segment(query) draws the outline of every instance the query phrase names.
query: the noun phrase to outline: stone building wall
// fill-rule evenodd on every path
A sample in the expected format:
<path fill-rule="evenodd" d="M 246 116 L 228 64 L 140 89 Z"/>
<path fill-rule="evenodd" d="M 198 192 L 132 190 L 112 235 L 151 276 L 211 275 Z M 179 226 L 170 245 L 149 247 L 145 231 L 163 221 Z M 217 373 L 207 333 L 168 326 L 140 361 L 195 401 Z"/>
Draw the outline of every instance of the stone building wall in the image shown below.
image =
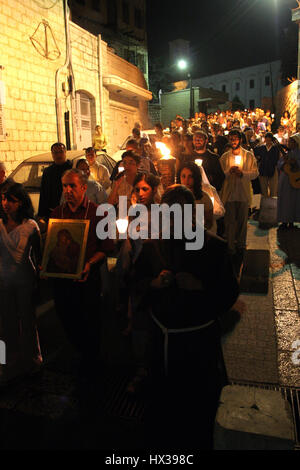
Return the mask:
<path fill-rule="evenodd" d="M 100 65 L 99 60 L 98 37 L 70 22 L 70 31 L 71 57 L 74 82 L 74 99 L 71 99 L 69 78 L 71 74 L 70 68 L 65 67 L 67 51 L 64 18 L 63 0 L 55 2 L 48 0 L 1 0 L 0 5 L 0 47 L 1 51 L 0 62 L 0 125 L 3 118 L 3 134 L 0 129 L 0 160 L 6 161 L 9 173 L 22 161 L 30 156 L 49 151 L 51 144 L 58 140 L 57 113 L 61 121 L 61 140 L 66 143 L 66 137 L 64 123 L 64 112 L 70 112 L 70 126 L 71 148 L 84 148 L 81 140 L 81 131 L 87 131 L 79 127 L 79 114 L 80 105 L 78 98 L 81 94 L 89 100 L 91 117 L 89 135 L 93 132 L 95 125 L 103 122 L 105 131 L 110 137 L 109 151 L 114 153 L 124 136 L 130 133 L 134 120 L 140 120 L 148 128 L 148 101 L 138 99 L 122 99 L 118 96 L 114 96 L 100 81 L 100 77 L 114 74 L 124 76 L 128 82 L 147 89 L 143 74 L 137 67 L 108 52 L 106 43 L 101 41 L 102 54 Z M 119 109 L 114 108 L 114 118 L 112 119 L 112 103 L 120 104 Z M 59 98 L 61 109 L 57 112 L 56 97 Z M 132 120 L 126 119 L 126 113 L 129 109 Z M 46 49 L 46 33 L 48 40 L 48 53 Z M 91 138 L 86 136 L 84 142 L 88 142 Z M 60 69 L 57 81 L 55 76 Z M 35 48 L 30 38 L 34 40 Z"/>
<path fill-rule="evenodd" d="M 277 93 L 275 101 L 276 114 L 278 125 L 280 122 L 280 118 L 285 110 L 289 111 L 293 125 L 293 130 L 295 130 L 296 126 L 297 102 L 298 80 L 296 80 L 289 85 L 283 88 Z"/>
<path fill-rule="evenodd" d="M 6 161 L 8 170 L 13 169 L 18 162 L 32 155 L 49 150 L 49 144 L 56 140 L 55 81 L 55 71 L 64 63 L 65 53 L 63 3 L 59 2 L 49 9 L 40 8 L 38 3 L 33 0 L 1 0 L 0 5 L 0 47 L 1 53 L 0 64 L 3 68 L 1 78 L 5 91 L 5 101 L 3 105 L 3 112 L 6 136 L 4 141 L 0 141 L 0 159 Z M 49 58 L 42 56 L 33 45 L 30 38 L 36 31 L 35 38 L 40 42 L 44 40 L 45 20 L 48 24 L 47 31 L 49 35 Z M 56 44 L 52 41 L 54 36 Z"/>
<path fill-rule="evenodd" d="M 153 104 L 149 104 L 149 110 L 150 126 L 151 128 L 157 123 L 161 122 L 161 105 L 156 103 L 151 103 Z"/>

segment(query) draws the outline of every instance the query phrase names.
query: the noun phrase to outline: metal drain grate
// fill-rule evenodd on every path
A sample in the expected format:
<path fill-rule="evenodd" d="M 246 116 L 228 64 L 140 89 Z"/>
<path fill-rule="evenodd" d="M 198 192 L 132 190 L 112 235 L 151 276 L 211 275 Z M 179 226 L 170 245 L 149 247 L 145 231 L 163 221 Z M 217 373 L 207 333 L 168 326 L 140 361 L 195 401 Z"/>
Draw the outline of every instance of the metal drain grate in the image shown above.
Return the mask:
<path fill-rule="evenodd" d="M 300 388 L 287 387 L 271 384 L 250 383 L 244 382 L 234 381 L 230 381 L 230 385 L 248 386 L 267 390 L 271 390 L 280 391 L 284 399 L 288 401 L 291 406 L 292 413 L 293 417 L 294 433 L 295 437 L 295 450 L 300 450 Z"/>
<path fill-rule="evenodd" d="M 115 417 L 135 420 L 140 422 L 143 418 L 145 409 L 145 401 L 142 396 L 133 397 L 126 392 L 126 388 L 132 376 L 128 374 L 116 374 L 107 374 L 106 377 L 105 405 L 105 410 L 108 415 Z"/>

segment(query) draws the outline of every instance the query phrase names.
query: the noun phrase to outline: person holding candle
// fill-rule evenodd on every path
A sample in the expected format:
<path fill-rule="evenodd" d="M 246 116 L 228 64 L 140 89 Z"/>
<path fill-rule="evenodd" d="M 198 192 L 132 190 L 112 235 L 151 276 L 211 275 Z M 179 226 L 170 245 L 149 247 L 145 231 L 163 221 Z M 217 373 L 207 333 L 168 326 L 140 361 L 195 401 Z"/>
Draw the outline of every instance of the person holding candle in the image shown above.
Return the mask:
<path fill-rule="evenodd" d="M 139 392 L 145 383 L 148 372 L 147 356 L 146 358 L 148 339 L 148 326 L 149 318 L 147 310 L 139 305 L 140 298 L 136 292 L 132 293 L 131 279 L 133 275 L 136 261 L 142 249 L 143 244 L 145 240 L 140 238 L 135 240 L 128 237 L 123 243 L 118 257 L 117 266 L 118 279 L 120 288 L 120 293 L 124 302 L 128 305 L 128 324 L 123 334 L 132 333 L 132 346 L 136 364 L 136 370 L 134 375 L 128 384 L 126 390 L 130 394 L 135 394 Z M 136 204 L 142 204 L 147 208 L 148 214 L 148 224 L 149 238 L 152 233 L 151 222 L 151 205 L 160 202 L 162 192 L 161 189 L 160 178 L 150 173 L 145 172 L 141 172 L 137 174 L 133 184 L 133 194 Z"/>
<path fill-rule="evenodd" d="M 195 204 L 204 204 L 204 225 L 207 230 L 213 229 L 213 232 L 216 233 L 216 224 L 214 220 L 213 213 L 213 204 L 211 199 L 207 193 L 202 190 L 202 178 L 200 168 L 193 162 L 189 162 L 182 165 L 178 173 L 177 179 L 179 183 L 187 187 L 193 194 L 195 198 Z"/>
<path fill-rule="evenodd" d="M 242 261 L 243 255 L 246 244 L 247 231 L 248 211 L 251 204 L 251 180 L 255 179 L 259 174 L 255 157 L 253 153 L 248 151 L 241 147 L 242 135 L 238 129 L 232 129 L 229 133 L 229 141 L 232 149 L 223 154 L 219 160 L 225 176 L 224 183 L 220 195 L 221 199 L 225 208 L 225 215 L 224 219 L 225 227 L 225 231 L 229 252 L 232 256 L 238 272 Z"/>
<path fill-rule="evenodd" d="M 122 165 L 125 170 L 118 175 L 113 182 L 112 189 L 110 194 L 108 198 L 108 203 L 118 206 L 119 202 L 119 196 L 127 196 L 128 200 L 127 201 L 130 206 L 130 200 L 133 188 L 133 183 L 138 171 L 138 167 L 140 163 L 140 156 L 133 152 L 129 150 L 122 154 Z"/>
<path fill-rule="evenodd" d="M 202 166 L 206 174 L 210 184 L 215 187 L 218 191 L 221 189 L 224 178 L 223 172 L 219 162 L 219 156 L 207 149 L 208 137 L 206 133 L 202 131 L 199 131 L 194 134 L 193 138 L 194 150 L 193 155 L 185 157 L 184 162 L 197 160 L 202 159 Z"/>
<path fill-rule="evenodd" d="M 228 143 L 228 139 L 224 136 L 223 131 L 223 127 L 218 123 L 214 123 L 211 128 L 212 129 L 213 143 L 213 147 L 214 151 L 216 154 L 221 156 L 224 152 L 225 147 Z"/>

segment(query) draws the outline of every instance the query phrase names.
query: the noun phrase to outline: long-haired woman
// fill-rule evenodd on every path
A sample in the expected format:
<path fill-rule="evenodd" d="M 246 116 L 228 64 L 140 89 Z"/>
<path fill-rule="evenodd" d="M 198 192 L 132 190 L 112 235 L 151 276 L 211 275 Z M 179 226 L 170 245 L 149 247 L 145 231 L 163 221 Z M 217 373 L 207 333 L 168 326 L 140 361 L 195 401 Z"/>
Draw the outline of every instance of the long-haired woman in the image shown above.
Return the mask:
<path fill-rule="evenodd" d="M 40 234 L 38 226 L 33 219 L 33 209 L 31 201 L 27 193 L 21 184 L 15 183 L 2 196 L 2 204 L 4 216 L 0 221 L 0 296 L 1 300 L 0 323 L 0 337 L 6 345 L 6 365 L 0 365 L 0 385 L 38 370 L 42 362 L 37 331 L 33 297 L 37 278 L 37 267 L 40 263 Z"/>

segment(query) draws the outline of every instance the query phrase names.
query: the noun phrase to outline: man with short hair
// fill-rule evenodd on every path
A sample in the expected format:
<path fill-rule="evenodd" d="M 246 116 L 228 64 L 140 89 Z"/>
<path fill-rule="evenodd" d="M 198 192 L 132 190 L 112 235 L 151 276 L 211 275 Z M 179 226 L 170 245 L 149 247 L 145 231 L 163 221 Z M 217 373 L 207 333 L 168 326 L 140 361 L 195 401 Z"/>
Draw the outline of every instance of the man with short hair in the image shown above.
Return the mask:
<path fill-rule="evenodd" d="M 222 184 L 224 180 L 224 175 L 221 167 L 219 161 L 219 156 L 207 149 L 208 138 L 207 134 L 203 131 L 198 131 L 193 135 L 194 153 L 190 156 L 186 156 L 185 161 L 194 161 L 197 159 L 202 159 L 202 166 L 206 174 L 210 184 L 220 191 Z"/>
<path fill-rule="evenodd" d="M 84 158 L 80 158 L 76 163 L 76 168 L 82 171 L 86 175 L 87 179 L 87 188 L 86 195 L 88 199 L 98 205 L 102 204 L 107 202 L 107 195 L 105 191 L 101 185 L 93 179 L 89 179 L 90 173 L 89 162 Z M 61 199 L 61 204 L 65 201 L 63 193 Z"/>
<path fill-rule="evenodd" d="M 79 281 L 65 279 L 53 278 L 52 283 L 56 311 L 61 320 L 68 338 L 83 359 L 84 372 L 91 373 L 96 372 L 94 368 L 96 362 L 99 358 L 101 301 L 100 266 L 105 259 L 107 252 L 113 249 L 113 244 L 111 240 L 100 241 L 96 234 L 96 227 L 101 218 L 96 216 L 97 206 L 86 197 L 87 183 L 87 177 L 83 172 L 77 169 L 70 169 L 62 176 L 62 185 L 65 202 L 53 210 L 51 218 L 60 219 L 77 219 L 90 221 L 84 261 L 84 268 Z"/>
<path fill-rule="evenodd" d="M 54 163 L 45 169 L 42 176 L 38 213 L 38 216 L 43 219 L 48 220 L 53 209 L 59 205 L 62 192 L 62 187 L 61 178 L 65 171 L 72 168 L 72 161 L 67 160 L 66 151 L 66 146 L 62 143 L 58 142 L 51 145 L 51 152 Z"/>
<path fill-rule="evenodd" d="M 279 159 L 280 153 L 278 148 L 273 142 L 274 138 L 272 132 L 267 132 L 265 136 L 265 144 L 258 146 L 254 149 L 254 153 L 258 161 L 259 177 L 261 192 L 262 196 L 267 197 L 277 197 L 278 180 L 278 176 L 277 165 Z"/>
<path fill-rule="evenodd" d="M 218 155 L 221 156 L 224 152 L 225 147 L 228 143 L 228 139 L 224 136 L 222 126 L 218 123 L 213 123 L 212 126 L 213 148 L 214 152 Z"/>
<path fill-rule="evenodd" d="M 256 160 L 252 152 L 250 152 L 241 147 L 242 135 L 238 129 L 234 129 L 229 132 L 229 142 L 231 146 L 231 150 L 223 154 L 220 159 L 221 166 L 225 175 L 224 183 L 220 194 L 225 210 L 225 217 L 224 217 L 226 237 L 229 251 L 232 256 L 238 255 L 237 266 L 240 266 L 244 250 L 246 246 L 248 210 L 251 205 L 251 180 L 255 179 L 258 175 Z"/>
<path fill-rule="evenodd" d="M 85 155 L 90 167 L 91 177 L 96 181 L 101 184 L 101 185 L 105 190 L 106 191 L 111 188 L 109 187 L 111 186 L 110 175 L 108 169 L 103 165 L 97 162 L 96 158 L 97 158 L 96 150 L 92 147 L 89 147 L 85 149 Z"/>

